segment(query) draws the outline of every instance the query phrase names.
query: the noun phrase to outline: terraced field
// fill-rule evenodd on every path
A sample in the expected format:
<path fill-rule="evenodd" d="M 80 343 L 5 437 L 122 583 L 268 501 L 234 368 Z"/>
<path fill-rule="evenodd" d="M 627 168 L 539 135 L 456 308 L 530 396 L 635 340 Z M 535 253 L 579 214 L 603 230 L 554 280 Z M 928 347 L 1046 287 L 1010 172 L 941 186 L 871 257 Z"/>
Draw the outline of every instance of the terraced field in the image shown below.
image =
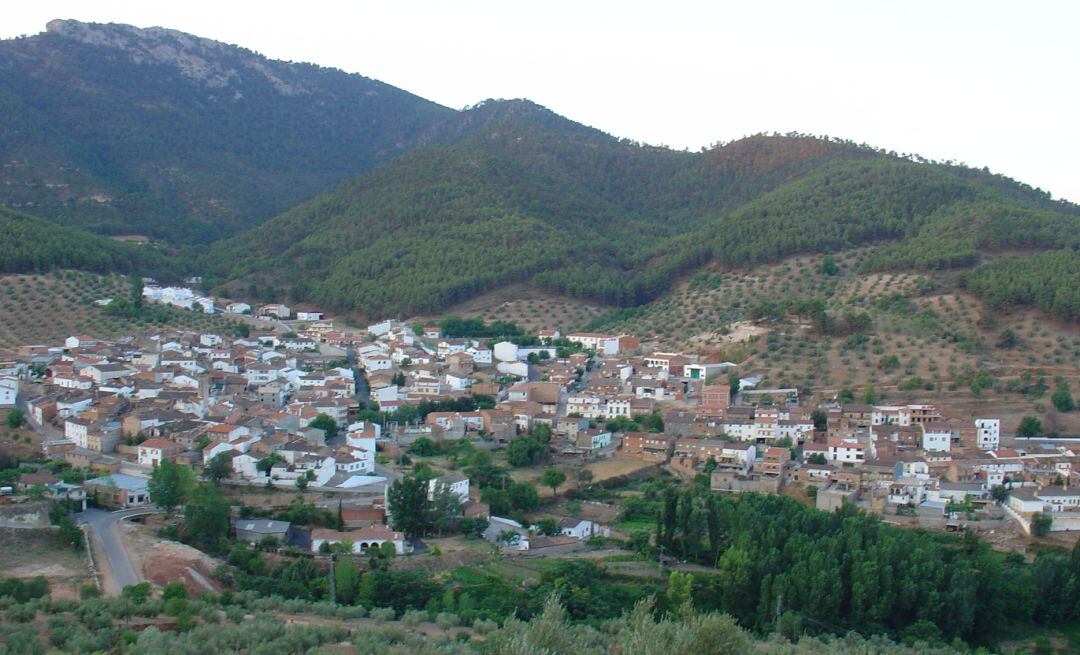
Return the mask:
<path fill-rule="evenodd" d="M 228 331 L 232 323 L 226 319 L 178 309 L 169 309 L 162 324 L 110 315 L 94 301 L 130 294 L 126 278 L 115 276 L 103 276 L 77 271 L 58 271 L 40 275 L 13 275 L 0 277 L 0 351 L 10 351 L 27 344 L 55 344 L 74 334 L 85 334 L 102 338 L 108 338 L 133 334 L 142 329 L 168 327 Z"/>
<path fill-rule="evenodd" d="M 950 408 L 956 416 L 996 415 L 1003 418 L 1010 431 L 1025 413 L 1040 416 L 1049 430 L 1060 433 L 1080 433 L 1080 412 L 1056 413 L 1049 397 L 1061 379 L 1070 384 L 1075 396 L 1080 389 L 1080 327 L 1049 319 L 1033 309 L 993 314 L 960 287 L 955 275 L 911 273 L 863 274 L 856 271 L 870 250 L 864 249 L 831 257 L 836 267 L 827 275 L 824 256 L 798 256 L 773 265 L 732 272 L 706 268 L 653 304 L 608 316 L 590 326 L 607 331 L 623 331 L 641 336 L 646 348 L 663 348 L 712 353 L 740 364 L 739 373 L 765 375 L 764 386 L 796 386 L 821 398 L 849 388 L 860 401 L 869 389 L 877 401 L 933 399 Z M 799 318 L 751 320 L 762 303 L 815 299 L 825 301 L 830 315 L 866 312 L 872 319 L 872 327 L 863 335 L 827 337 Z"/>

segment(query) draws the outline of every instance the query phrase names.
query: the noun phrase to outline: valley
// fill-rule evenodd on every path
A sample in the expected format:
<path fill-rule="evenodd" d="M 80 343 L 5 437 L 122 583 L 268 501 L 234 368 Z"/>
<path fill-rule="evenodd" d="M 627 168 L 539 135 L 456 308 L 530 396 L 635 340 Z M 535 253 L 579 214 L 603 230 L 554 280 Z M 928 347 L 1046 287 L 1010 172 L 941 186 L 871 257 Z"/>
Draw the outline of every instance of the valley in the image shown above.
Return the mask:
<path fill-rule="evenodd" d="M 240 46 L 160 27 L 53 20 L 41 34 L 0 40 L 0 520 L 0 653 L 479 655 L 756 655 L 963 655 L 1080 653 L 1080 206 L 1001 173 L 839 138 L 794 132 L 752 134 L 689 151 L 646 144 L 581 124 L 527 99 L 487 99 L 456 110 L 359 73 L 269 58 Z"/>

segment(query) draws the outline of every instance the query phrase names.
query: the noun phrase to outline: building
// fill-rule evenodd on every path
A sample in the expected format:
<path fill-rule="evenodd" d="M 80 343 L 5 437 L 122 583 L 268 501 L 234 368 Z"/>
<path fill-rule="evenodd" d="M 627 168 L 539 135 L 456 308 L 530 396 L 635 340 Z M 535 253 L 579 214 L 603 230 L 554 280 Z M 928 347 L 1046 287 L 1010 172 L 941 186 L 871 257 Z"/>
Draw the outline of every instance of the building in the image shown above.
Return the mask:
<path fill-rule="evenodd" d="M 351 543 L 351 553 L 362 554 L 373 548 L 381 548 L 383 543 L 393 543 L 396 554 L 402 555 L 412 551 L 412 544 L 406 541 L 403 533 L 393 531 L 390 527 L 378 523 L 374 523 L 360 529 L 342 532 L 328 529 L 316 529 L 311 531 L 311 551 L 317 553 L 322 551 L 325 543 L 329 547 L 344 543 Z"/>
<path fill-rule="evenodd" d="M 567 518 L 558 521 L 558 525 L 561 530 L 561 534 L 578 539 L 587 539 L 595 537 L 608 537 L 611 531 L 595 521 L 579 519 Z"/>
<path fill-rule="evenodd" d="M 429 480 L 428 487 L 428 499 L 433 501 L 436 490 L 439 486 L 447 486 L 451 492 L 457 496 L 463 504 L 469 499 L 470 483 L 469 478 L 458 472 L 450 471 L 438 477 Z"/>
<path fill-rule="evenodd" d="M 15 406 L 19 392 L 19 379 L 13 376 L 4 376 L 0 378 L 0 407 L 11 407 Z"/>
<path fill-rule="evenodd" d="M 775 477 L 784 477 L 791 461 L 791 454 L 789 449 L 780 447 L 770 447 L 765 450 L 761 463 L 756 465 L 756 469 L 764 476 Z"/>
<path fill-rule="evenodd" d="M 996 419 L 976 419 L 975 424 L 977 432 L 977 446 L 980 450 L 989 451 L 996 450 L 1000 444 L 1000 421 Z"/>
<path fill-rule="evenodd" d="M 620 455 L 659 462 L 666 462 L 671 458 L 675 444 L 675 438 L 668 435 L 636 432 L 631 432 L 623 435 L 620 447 Z"/>
<path fill-rule="evenodd" d="M 90 480 L 84 483 L 88 496 L 96 500 L 97 504 L 112 509 L 127 509 L 146 506 L 150 504 L 149 495 L 147 485 L 149 479 L 118 473 Z"/>
<path fill-rule="evenodd" d="M 238 519 L 235 523 L 235 529 L 236 539 L 253 545 L 259 543 L 268 538 L 276 539 L 279 544 L 285 544 L 291 535 L 291 522 L 266 519 L 259 519 Z"/>
<path fill-rule="evenodd" d="M 181 448 L 178 444 L 168 439 L 159 437 L 148 439 L 137 446 L 137 460 L 140 465 L 156 467 L 164 460 L 173 458 L 180 452 Z"/>
<path fill-rule="evenodd" d="M 946 423 L 929 421 L 921 424 L 923 432 L 922 439 L 922 448 L 927 451 L 932 452 L 948 452 L 951 450 L 952 436 L 952 429 L 950 425 Z"/>

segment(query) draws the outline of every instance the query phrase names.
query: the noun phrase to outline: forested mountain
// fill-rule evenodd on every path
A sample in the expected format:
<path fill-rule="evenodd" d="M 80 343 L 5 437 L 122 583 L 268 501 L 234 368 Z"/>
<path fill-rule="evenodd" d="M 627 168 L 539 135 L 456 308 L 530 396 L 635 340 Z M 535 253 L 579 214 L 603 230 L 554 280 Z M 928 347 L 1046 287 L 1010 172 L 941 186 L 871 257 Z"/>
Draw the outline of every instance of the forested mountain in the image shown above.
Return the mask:
<path fill-rule="evenodd" d="M 125 273 L 136 272 L 167 276 L 175 274 L 179 270 L 177 261 L 168 254 L 152 246 L 115 241 L 109 238 L 59 226 L 43 219 L 0 207 L 0 273 L 39 273 L 59 269 L 77 269 L 100 273 Z"/>
<path fill-rule="evenodd" d="M 915 161 L 854 144 L 802 136 L 755 136 L 699 153 L 680 152 L 621 141 L 523 103 L 490 102 L 472 112 L 515 108 L 448 143 L 418 149 L 218 246 L 209 260 L 218 278 L 242 280 L 254 287 L 290 288 L 293 298 L 372 315 L 427 313 L 511 282 L 526 281 L 555 292 L 631 307 L 662 295 L 675 278 L 710 260 L 737 267 L 769 261 L 800 252 L 830 252 L 873 242 L 891 242 L 869 265 L 877 269 L 966 267 L 978 263 L 982 254 L 1013 248 L 1059 248 L 1080 245 L 1080 215 L 1075 208 L 1011 180 L 963 167 Z"/>
<path fill-rule="evenodd" d="M 1080 247 L 1080 210 L 1042 192 L 985 170 L 927 162 L 847 142 L 796 135 L 750 137 L 693 154 L 637 144 L 576 123 L 525 100 L 488 101 L 463 111 L 451 110 L 380 82 L 333 69 L 269 60 L 245 49 L 159 28 L 52 21 L 44 34 L 0 42 L 0 203 L 75 228 L 108 234 L 141 233 L 186 249 L 176 261 L 198 266 L 212 282 L 228 282 L 232 293 L 270 299 L 281 295 L 367 315 L 428 313 L 508 283 L 525 282 L 560 293 L 631 307 L 656 298 L 678 277 L 709 261 L 731 266 L 753 265 L 801 252 L 830 252 L 868 243 L 885 243 L 867 265 L 874 270 L 976 266 L 986 252 Z M 985 290 L 1004 275 L 987 273 L 971 287 L 998 302 L 1025 302 L 1029 294 Z M 210 243 L 212 252 L 198 261 L 192 254 Z M 111 241 L 103 253 L 129 252 Z"/>
<path fill-rule="evenodd" d="M 109 234 L 138 233 L 180 242 L 205 242 L 266 219 L 438 134 L 440 124 L 457 113 L 382 82 L 314 65 L 272 61 L 245 49 L 169 30 L 57 20 L 49 23 L 47 33 L 0 42 L 0 203 L 71 225 Z"/>

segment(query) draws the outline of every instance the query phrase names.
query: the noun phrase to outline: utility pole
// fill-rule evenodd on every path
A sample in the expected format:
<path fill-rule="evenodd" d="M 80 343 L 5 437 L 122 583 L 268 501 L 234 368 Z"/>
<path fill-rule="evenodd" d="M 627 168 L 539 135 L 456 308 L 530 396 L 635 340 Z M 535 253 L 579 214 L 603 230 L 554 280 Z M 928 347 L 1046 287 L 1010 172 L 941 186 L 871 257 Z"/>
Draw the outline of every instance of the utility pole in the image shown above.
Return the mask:
<path fill-rule="evenodd" d="M 335 557 L 335 553 L 331 552 L 330 555 L 329 578 L 328 585 L 331 605 L 336 605 L 336 600 L 335 577 L 334 571 Z"/>

